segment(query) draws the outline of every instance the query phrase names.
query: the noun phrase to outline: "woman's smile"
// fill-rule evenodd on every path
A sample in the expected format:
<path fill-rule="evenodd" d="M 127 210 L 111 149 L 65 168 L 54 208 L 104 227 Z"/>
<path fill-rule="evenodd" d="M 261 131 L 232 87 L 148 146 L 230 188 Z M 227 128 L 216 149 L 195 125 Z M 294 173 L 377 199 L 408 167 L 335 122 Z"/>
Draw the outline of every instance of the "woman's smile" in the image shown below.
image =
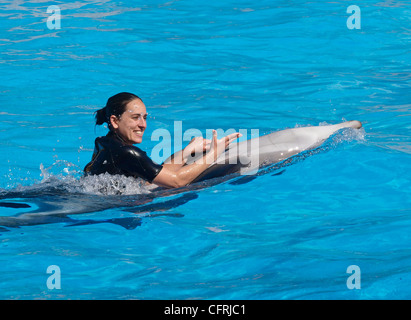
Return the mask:
<path fill-rule="evenodd" d="M 140 130 L 135 130 L 133 131 L 137 137 L 142 137 L 144 132 L 144 128 L 143 130 L 139 129 Z"/>

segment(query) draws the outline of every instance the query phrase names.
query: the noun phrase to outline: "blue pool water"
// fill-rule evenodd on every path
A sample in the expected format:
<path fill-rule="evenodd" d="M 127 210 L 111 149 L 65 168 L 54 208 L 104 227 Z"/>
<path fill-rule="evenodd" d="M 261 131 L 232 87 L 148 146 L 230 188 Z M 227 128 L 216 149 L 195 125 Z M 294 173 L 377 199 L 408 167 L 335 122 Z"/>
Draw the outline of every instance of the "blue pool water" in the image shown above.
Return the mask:
<path fill-rule="evenodd" d="M 48 1 L 0 1 L 0 132 L 0 202 L 19 204 L 20 208 L 0 207 L 0 299 L 409 299 L 411 295 L 411 174 L 411 106 L 410 1 L 222 1 L 144 1 L 81 0 L 76 2 Z M 131 91 L 142 97 L 150 114 L 142 148 L 148 152 L 159 142 L 149 139 L 154 130 L 161 128 L 174 131 L 174 121 L 182 121 L 183 129 L 259 129 L 261 134 L 298 126 L 332 124 L 347 120 L 360 120 L 365 128 L 358 133 L 342 132 L 332 138 L 320 152 L 242 184 L 223 183 L 178 194 L 152 194 L 139 182 L 127 178 L 116 184 L 111 177 L 83 180 L 80 171 L 91 158 L 95 137 L 105 134 L 106 128 L 94 127 L 93 112 L 104 105 L 108 97 L 122 91 Z M 347 7 L 354 4 L 361 8 L 361 29 L 349 29 Z M 49 29 L 47 7 L 59 5 L 61 16 L 61 29 Z M 60 289 L 49 288 L 47 268 L 54 265 L 60 268 Z M 347 279 L 354 274 L 360 289 L 348 289 Z M 37 210 L 35 223 L 24 225 L 29 211 Z M 361 273 L 346 273 L 350 265 L 358 266 Z"/>

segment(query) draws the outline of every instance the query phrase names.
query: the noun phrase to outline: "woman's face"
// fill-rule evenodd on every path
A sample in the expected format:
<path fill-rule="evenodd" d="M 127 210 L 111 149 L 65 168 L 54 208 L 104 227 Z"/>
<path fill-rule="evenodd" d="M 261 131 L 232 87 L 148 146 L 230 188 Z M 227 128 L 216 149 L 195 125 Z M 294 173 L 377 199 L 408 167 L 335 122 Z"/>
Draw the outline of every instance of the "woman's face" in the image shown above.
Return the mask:
<path fill-rule="evenodd" d="M 142 142 L 142 138 L 147 125 L 146 120 L 147 117 L 146 108 L 143 102 L 139 98 L 131 101 L 126 105 L 126 109 L 124 113 L 118 118 L 113 115 L 110 118 L 111 124 L 117 134 L 128 144 L 137 144 Z"/>

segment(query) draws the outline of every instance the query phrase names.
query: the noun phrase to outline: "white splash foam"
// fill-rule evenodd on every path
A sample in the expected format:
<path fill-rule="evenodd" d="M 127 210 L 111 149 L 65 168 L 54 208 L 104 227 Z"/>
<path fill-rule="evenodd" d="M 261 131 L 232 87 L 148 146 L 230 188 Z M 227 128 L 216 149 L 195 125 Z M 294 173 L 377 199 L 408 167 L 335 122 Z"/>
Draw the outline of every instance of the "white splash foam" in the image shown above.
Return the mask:
<path fill-rule="evenodd" d="M 126 176 L 105 174 L 90 176 L 83 176 L 83 171 L 76 165 L 64 160 L 58 160 L 46 169 L 43 164 L 40 164 L 41 175 L 43 178 L 40 183 L 49 187 L 53 187 L 67 191 L 69 193 L 78 193 L 102 195 L 123 195 L 144 194 L 149 193 L 150 188 L 146 184 L 144 180 Z"/>

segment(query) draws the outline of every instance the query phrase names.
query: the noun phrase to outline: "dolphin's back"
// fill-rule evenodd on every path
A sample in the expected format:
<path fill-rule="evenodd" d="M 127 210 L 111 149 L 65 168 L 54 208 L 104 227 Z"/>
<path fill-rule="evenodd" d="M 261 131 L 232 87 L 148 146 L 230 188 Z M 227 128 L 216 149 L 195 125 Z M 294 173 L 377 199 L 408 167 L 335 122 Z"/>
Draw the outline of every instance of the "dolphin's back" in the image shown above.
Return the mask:
<path fill-rule="evenodd" d="M 261 167 L 268 164 L 275 164 L 304 151 L 313 149 L 318 147 L 334 133 L 343 128 L 353 128 L 358 129 L 362 127 L 360 121 L 349 121 L 334 125 L 306 127 L 302 127 L 283 130 L 248 140 L 236 143 L 232 143 L 224 153 L 219 156 L 215 162 L 210 165 L 207 169 L 194 180 L 193 183 L 234 173 L 249 174 L 253 174 Z"/>

